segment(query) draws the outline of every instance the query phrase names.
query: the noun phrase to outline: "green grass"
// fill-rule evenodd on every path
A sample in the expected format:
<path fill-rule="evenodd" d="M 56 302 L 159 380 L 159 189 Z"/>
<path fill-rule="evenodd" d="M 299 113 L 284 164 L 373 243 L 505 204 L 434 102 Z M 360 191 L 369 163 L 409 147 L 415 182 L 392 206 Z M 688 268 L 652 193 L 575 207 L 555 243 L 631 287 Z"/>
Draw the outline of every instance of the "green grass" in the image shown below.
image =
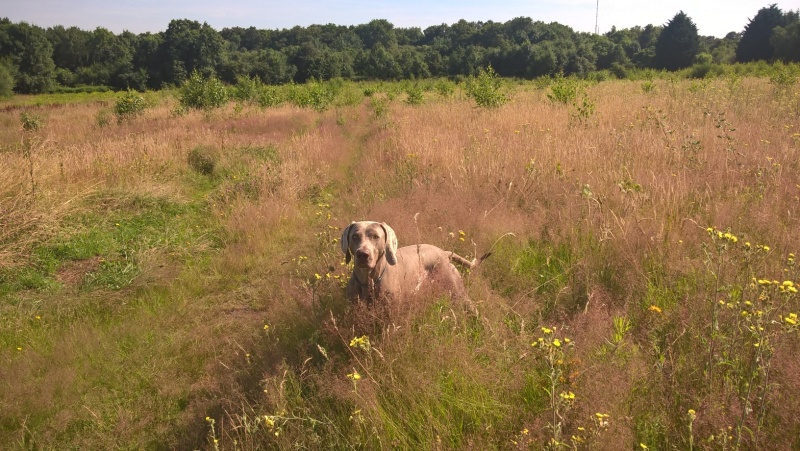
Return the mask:
<path fill-rule="evenodd" d="M 99 258 L 99 265 L 91 269 L 82 280 L 77 281 L 81 289 L 102 288 L 118 290 L 130 285 L 139 273 L 141 256 L 150 252 L 155 252 L 165 259 L 183 264 L 193 248 L 213 247 L 219 244 L 208 224 L 209 211 L 206 205 L 177 202 L 169 199 L 146 196 L 132 196 L 114 192 L 98 194 L 86 200 L 86 206 L 101 206 L 62 218 L 58 234 L 34 247 L 31 262 L 28 266 L 18 269 L 2 271 L 0 275 L 0 292 L 7 294 L 28 289 L 58 288 L 57 272 L 70 262 Z"/>

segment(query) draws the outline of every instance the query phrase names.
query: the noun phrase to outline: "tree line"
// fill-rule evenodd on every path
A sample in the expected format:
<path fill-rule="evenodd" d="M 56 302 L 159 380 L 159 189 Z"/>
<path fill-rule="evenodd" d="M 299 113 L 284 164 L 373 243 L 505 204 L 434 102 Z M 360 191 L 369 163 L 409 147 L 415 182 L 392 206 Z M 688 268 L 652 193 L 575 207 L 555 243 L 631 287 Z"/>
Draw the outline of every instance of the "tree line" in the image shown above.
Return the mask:
<path fill-rule="evenodd" d="M 117 34 L 101 27 L 92 31 L 57 26 L 46 29 L 23 22 L 13 23 L 7 18 L 0 19 L 0 92 L 35 93 L 86 86 L 142 90 L 181 85 L 195 72 L 233 84 L 241 77 L 257 78 L 267 84 L 301 83 L 311 79 L 395 79 L 472 76 L 490 64 L 499 76 L 530 79 L 558 74 L 582 76 L 594 71 L 606 70 L 621 78 L 632 68 L 677 70 L 698 63 L 729 63 L 762 60 L 800 61 L 800 14 L 796 11 L 784 12 L 774 4 L 759 10 L 742 32 L 732 32 L 723 38 L 699 36 L 693 20 L 681 11 L 664 25 L 615 29 L 602 34 L 575 32 L 568 26 L 520 17 L 504 22 L 470 22 L 461 20 L 451 25 L 443 24 L 425 28 L 399 28 L 383 18 L 356 26 L 316 25 L 277 30 L 235 27 L 217 31 L 207 24 L 187 19 L 172 20 L 164 32 L 135 34 L 127 31 Z"/>

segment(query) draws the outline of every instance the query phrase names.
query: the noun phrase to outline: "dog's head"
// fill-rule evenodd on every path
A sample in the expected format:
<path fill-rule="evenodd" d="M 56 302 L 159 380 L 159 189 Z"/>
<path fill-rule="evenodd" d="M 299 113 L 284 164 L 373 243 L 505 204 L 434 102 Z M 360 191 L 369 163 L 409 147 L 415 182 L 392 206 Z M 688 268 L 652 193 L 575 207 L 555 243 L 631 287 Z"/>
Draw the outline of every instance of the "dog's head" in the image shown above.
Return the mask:
<path fill-rule="evenodd" d="M 341 249 L 345 256 L 345 260 L 348 264 L 352 257 L 357 268 L 374 268 L 383 256 L 390 265 L 396 264 L 397 238 L 392 228 L 386 224 L 372 221 L 361 221 L 352 223 L 343 230 L 341 241 Z"/>

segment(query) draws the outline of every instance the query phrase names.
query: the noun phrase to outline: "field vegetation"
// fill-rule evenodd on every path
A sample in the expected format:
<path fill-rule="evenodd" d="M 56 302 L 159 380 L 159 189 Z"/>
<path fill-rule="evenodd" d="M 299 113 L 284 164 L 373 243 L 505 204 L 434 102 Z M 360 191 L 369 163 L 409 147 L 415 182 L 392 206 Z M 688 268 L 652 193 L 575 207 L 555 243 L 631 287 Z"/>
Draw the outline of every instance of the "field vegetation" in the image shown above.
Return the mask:
<path fill-rule="evenodd" d="M 196 74 L 188 88 L 159 92 L 85 93 L 13 98 L 0 104 L 0 444 L 19 449 L 800 449 L 799 275 L 795 257 L 800 250 L 800 98 L 797 66 L 755 64 L 723 68 L 702 79 L 650 71 L 628 80 L 558 77 L 522 82 L 501 81 L 488 69 L 460 84 L 447 79 L 398 82 L 311 81 L 305 85 L 267 86 L 246 77 L 230 88 Z M 393 225 L 402 246 L 425 241 L 472 257 L 492 249 L 493 255 L 465 278 L 476 312 L 440 296 L 388 312 L 347 304 L 343 287 L 350 273 L 339 250 L 340 230 L 352 220 L 381 220 Z"/>

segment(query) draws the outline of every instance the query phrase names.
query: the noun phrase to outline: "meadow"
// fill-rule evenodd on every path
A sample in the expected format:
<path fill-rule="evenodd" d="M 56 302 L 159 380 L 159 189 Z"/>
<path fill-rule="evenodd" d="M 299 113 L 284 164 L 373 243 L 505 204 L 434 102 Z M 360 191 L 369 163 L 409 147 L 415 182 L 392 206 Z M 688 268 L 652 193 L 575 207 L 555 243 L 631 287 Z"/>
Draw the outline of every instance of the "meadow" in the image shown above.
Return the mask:
<path fill-rule="evenodd" d="M 480 97 L 454 82 L 352 83 L 311 84 L 305 102 L 275 101 L 276 89 L 256 102 L 240 100 L 204 110 L 181 108 L 173 90 L 143 94 L 142 110 L 127 116 L 113 93 L 48 98 L 19 96 L 0 105 L 0 441 L 13 449 L 800 449 L 799 274 L 795 259 L 800 244 L 800 83 L 786 72 L 777 78 L 729 75 L 705 79 L 670 77 L 641 80 L 502 82 L 498 87 L 502 101 L 479 107 Z M 470 257 L 492 250 L 494 254 L 464 278 L 477 313 L 442 296 L 386 313 L 347 303 L 343 287 L 350 274 L 337 243 L 343 227 L 355 220 L 380 220 L 392 225 L 402 246 L 425 241 Z"/>

